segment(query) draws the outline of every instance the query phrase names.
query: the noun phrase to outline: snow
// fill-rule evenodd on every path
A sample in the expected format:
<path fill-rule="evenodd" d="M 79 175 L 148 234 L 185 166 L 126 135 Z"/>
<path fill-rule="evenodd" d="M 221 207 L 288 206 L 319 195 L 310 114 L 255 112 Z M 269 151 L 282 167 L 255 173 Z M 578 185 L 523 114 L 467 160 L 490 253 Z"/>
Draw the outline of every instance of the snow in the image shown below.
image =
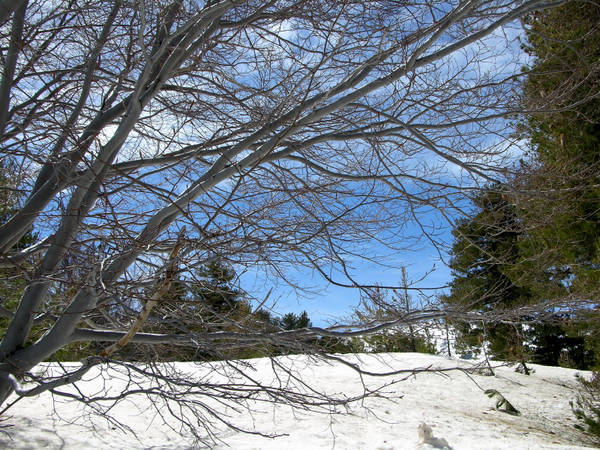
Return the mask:
<path fill-rule="evenodd" d="M 334 394 L 361 395 L 365 386 L 373 387 L 394 381 L 375 396 L 342 408 L 343 415 L 304 411 L 252 400 L 246 405 L 252 410 L 227 408 L 214 402 L 210 404 L 226 414 L 236 425 L 260 432 L 281 434 L 276 438 L 246 434 L 222 427 L 217 430 L 213 447 L 240 449 L 431 449 L 445 440 L 452 449 L 567 449 L 585 448 L 585 436 L 573 426 L 577 423 L 568 403 L 576 397 L 576 370 L 532 365 L 536 372 L 529 376 L 514 372 L 514 367 L 498 367 L 495 376 L 486 376 L 459 371 L 422 373 L 417 375 L 402 374 L 384 378 L 368 376 L 359 377 L 353 370 L 337 362 L 316 361 L 306 356 L 278 357 L 278 361 L 291 367 L 313 386 Z M 147 397 L 130 397 L 110 410 L 114 418 L 129 425 L 135 434 L 123 432 L 104 419 L 89 414 L 82 403 L 46 394 L 38 397 L 19 401 L 7 413 L 10 417 L 0 423 L 6 433 L 0 433 L 0 447 L 15 449 L 185 449 L 202 447 L 188 435 L 180 435 L 165 423 Z M 392 353 L 376 355 L 343 356 L 350 361 L 360 360 L 369 371 L 387 371 L 391 369 L 472 367 L 474 362 L 416 353 Z M 116 371 L 90 373 L 76 386 L 86 393 L 100 392 L 108 372 L 114 386 L 125 384 L 123 373 Z M 177 368 L 213 380 L 221 377 L 218 363 L 207 364 L 177 363 Z M 487 389 L 496 389 L 522 413 L 519 417 L 494 409 L 495 401 L 484 394 Z M 273 382 L 272 363 L 267 359 L 251 360 L 255 370 L 251 376 L 264 382 Z M 433 436 L 430 444 L 422 442 L 424 426 L 431 428 Z M 178 424 L 169 424 L 178 431 Z"/>

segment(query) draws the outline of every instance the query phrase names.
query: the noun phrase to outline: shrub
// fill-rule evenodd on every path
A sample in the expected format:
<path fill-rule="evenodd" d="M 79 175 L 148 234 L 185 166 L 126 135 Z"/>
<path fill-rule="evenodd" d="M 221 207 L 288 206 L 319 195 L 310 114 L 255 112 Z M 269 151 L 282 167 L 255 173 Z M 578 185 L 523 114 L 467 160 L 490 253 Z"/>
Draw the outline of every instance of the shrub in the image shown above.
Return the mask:
<path fill-rule="evenodd" d="M 578 380 L 580 384 L 580 389 L 575 402 L 571 402 L 571 406 L 575 415 L 584 425 L 576 425 L 577 428 L 582 429 L 590 433 L 599 444 L 600 442 L 600 372 L 594 371 L 591 378 L 587 381 L 583 376 L 577 375 Z"/>

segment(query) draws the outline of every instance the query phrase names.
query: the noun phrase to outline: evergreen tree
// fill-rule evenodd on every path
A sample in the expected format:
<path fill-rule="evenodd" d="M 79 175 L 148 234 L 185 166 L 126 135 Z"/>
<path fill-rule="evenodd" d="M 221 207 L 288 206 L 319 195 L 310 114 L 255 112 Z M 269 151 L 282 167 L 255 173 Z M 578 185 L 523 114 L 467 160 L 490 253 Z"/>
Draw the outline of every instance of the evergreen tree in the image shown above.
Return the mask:
<path fill-rule="evenodd" d="M 450 293 L 444 297 L 443 301 L 457 309 L 468 311 L 474 310 L 483 311 L 505 309 L 530 303 L 533 296 L 527 288 L 515 284 L 510 276 L 516 264 L 520 261 L 519 246 L 520 231 L 518 218 L 514 207 L 504 198 L 502 186 L 496 185 L 482 192 L 473 200 L 475 209 L 473 216 L 460 221 L 453 231 L 454 241 L 450 263 L 453 279 Z M 478 347 L 484 340 L 489 342 L 492 355 L 497 358 L 524 360 L 527 349 L 523 345 L 524 336 L 522 328 L 504 324 L 478 324 L 456 323 L 457 335 L 457 350 L 462 351 Z"/>
<path fill-rule="evenodd" d="M 446 302 L 471 310 L 485 311 L 490 308 L 517 306 L 566 299 L 588 304 L 574 312 L 556 314 L 553 323 L 535 324 L 525 328 L 491 324 L 485 331 L 493 355 L 502 358 L 532 356 L 534 361 L 546 364 L 561 364 L 581 368 L 589 368 L 600 353 L 597 342 L 600 336 L 596 303 L 598 298 L 600 275 L 600 192 L 598 185 L 600 158 L 600 31 L 600 6 L 589 2 L 569 2 L 562 7 L 534 13 L 527 19 L 528 41 L 524 48 L 534 58 L 523 86 L 523 101 L 528 109 L 545 108 L 547 113 L 529 114 L 522 125 L 522 137 L 531 143 L 531 151 L 516 177 L 505 186 L 493 186 L 475 199 L 475 213 L 458 224 L 453 233 L 455 238 L 450 265 L 454 278 Z M 472 346 L 482 342 L 482 327 L 458 323 L 459 345 Z"/>
<path fill-rule="evenodd" d="M 497 311 L 542 302 L 549 292 L 566 294 L 566 287 L 557 280 L 546 280 L 544 291 L 538 290 L 540 283 L 532 284 L 531 279 L 523 269 L 523 243 L 529 239 L 517 210 L 506 198 L 503 186 L 497 185 L 481 193 L 473 200 L 477 210 L 472 217 L 462 220 L 453 231 L 454 241 L 450 265 L 453 277 L 450 293 L 442 299 L 455 308 L 467 311 Z M 524 363 L 527 359 L 540 364 L 556 365 L 561 364 L 579 368 L 587 368 L 593 361 L 588 351 L 583 350 L 584 340 L 582 336 L 570 335 L 567 331 L 571 321 L 568 316 L 556 314 L 552 323 L 531 323 L 526 326 L 498 323 L 480 324 L 454 323 L 457 333 L 456 347 L 460 351 L 471 351 L 478 348 L 485 341 L 492 357 L 505 360 L 514 360 Z M 534 317 L 522 317 L 526 320 Z"/>
<path fill-rule="evenodd" d="M 145 326 L 144 331 L 165 333 L 186 332 L 210 332 L 221 331 L 244 332 L 259 330 L 273 332 L 280 330 L 293 330 L 311 327 L 311 322 L 305 310 L 300 314 L 288 313 L 279 318 L 273 317 L 268 310 L 260 309 L 252 312 L 250 304 L 245 298 L 245 292 L 234 285 L 235 271 L 229 266 L 217 259 L 201 268 L 192 278 L 193 282 L 179 279 L 172 283 L 168 293 L 153 310 L 153 315 L 159 317 L 174 315 L 180 318 L 177 322 L 171 323 L 152 321 Z M 226 351 L 215 352 L 210 348 L 203 347 L 195 348 L 166 345 L 157 346 L 133 345 L 121 351 L 120 357 L 124 359 L 137 359 L 139 355 L 146 355 L 154 351 L 155 360 L 180 360 L 185 361 L 239 359 L 286 354 L 290 352 L 289 348 L 281 349 L 262 343 L 243 343 L 231 342 L 231 348 Z M 177 310 L 175 315 L 173 309 Z"/>
<path fill-rule="evenodd" d="M 590 361 L 591 352 L 600 363 L 600 334 L 598 302 L 600 295 L 600 192 L 598 181 L 600 177 L 600 4 L 592 2 L 574 2 L 536 14 L 530 18 L 527 49 L 534 58 L 532 72 L 524 85 L 524 102 L 533 108 L 543 105 L 549 113 L 529 115 L 524 137 L 530 140 L 532 149 L 529 161 L 525 166 L 519 188 L 524 191 L 541 191 L 543 195 L 521 198 L 519 213 L 528 232 L 528 239 L 521 249 L 523 260 L 519 270 L 528 276 L 527 283 L 538 292 L 538 296 L 547 300 L 570 298 L 583 304 L 563 327 L 563 339 L 577 339 L 585 336 L 585 350 L 572 350 L 576 354 L 582 355 L 578 360 Z M 558 280 L 563 290 L 555 289 Z"/>
<path fill-rule="evenodd" d="M 176 270 L 180 275 L 171 285 L 167 293 L 153 309 L 151 319 L 144 324 L 143 332 L 164 333 L 232 331 L 244 331 L 243 327 L 249 324 L 251 320 L 243 320 L 250 317 L 250 305 L 244 298 L 244 292 L 233 284 L 236 275 L 233 269 L 218 259 L 207 264 L 187 279 L 182 276 L 184 271 L 180 269 Z M 162 345 L 129 345 L 120 351 L 119 357 L 126 360 L 135 360 L 153 354 L 156 361 L 190 361 L 227 359 L 259 356 L 247 350 L 232 346 L 232 351 L 216 353 L 211 349 L 200 345 L 196 348 L 192 347 L 179 347 L 166 344 Z M 137 310 L 147 294 L 142 294 L 139 299 L 135 299 L 133 310 Z M 177 315 L 178 321 L 167 322 L 159 318 Z"/>
<path fill-rule="evenodd" d="M 26 262 L 19 266 L 0 268 L 0 308 L 2 308 L 2 313 L 0 316 L 0 335 L 3 335 L 6 328 L 8 326 L 9 318 L 16 308 L 22 293 L 26 285 L 26 281 L 25 272 L 30 265 Z M 10 169 L 0 159 L 0 225 L 4 223 L 13 215 L 18 204 L 18 200 L 15 192 L 19 183 L 10 176 Z M 16 249 L 24 248 L 34 243 L 37 239 L 37 235 L 33 230 L 29 230 L 17 243 L 14 247 Z"/>
<path fill-rule="evenodd" d="M 598 186 L 600 169 L 600 5 L 588 2 L 569 2 L 561 7 L 534 14 L 529 19 L 528 43 L 525 48 L 533 57 L 532 71 L 524 85 L 524 103 L 529 107 L 544 106 L 549 113 L 528 115 L 524 135 L 531 143 L 531 153 L 528 161 L 524 166 L 520 188 L 525 191 L 542 193 L 533 197 L 522 198 L 519 203 L 521 216 L 529 231 L 527 245 L 522 248 L 523 257 L 531 263 L 520 268 L 530 275 L 529 284 L 541 292 L 548 284 L 548 280 L 560 280 L 569 287 L 569 294 L 598 297 L 600 253 L 600 190 Z M 546 297 L 563 293 L 545 292 Z"/>
<path fill-rule="evenodd" d="M 0 268 L 0 335 L 4 334 L 9 324 L 9 320 L 16 308 L 26 286 L 26 280 L 30 276 L 28 272 L 32 267 L 35 260 L 35 255 L 16 266 Z M 15 212 L 20 201 L 16 193 L 20 182 L 14 177 L 11 168 L 4 162 L 0 160 L 0 224 L 5 223 Z M 78 342 L 67 345 L 54 355 L 53 359 L 61 361 L 75 361 L 89 355 L 89 349 L 96 344 Z M 26 345 L 32 343 L 45 333 L 52 323 L 39 314 L 36 321 L 29 340 Z M 24 249 L 35 243 L 39 238 L 38 233 L 32 228 L 14 245 L 13 249 Z M 48 301 L 51 303 L 59 296 L 66 294 L 62 292 L 53 292 Z"/>
<path fill-rule="evenodd" d="M 204 302 L 208 304 L 216 311 L 225 313 L 230 310 L 235 308 L 235 306 L 239 301 L 240 291 L 232 287 L 231 284 L 235 277 L 235 272 L 220 260 L 216 260 L 209 263 L 200 270 L 199 277 L 202 281 L 196 282 L 193 288 L 193 292 Z"/>
<path fill-rule="evenodd" d="M 496 185 L 480 193 L 473 201 L 475 208 L 474 215 L 459 222 L 453 231 L 454 241 L 450 266 L 453 276 L 452 289 L 453 303 L 458 303 L 470 309 L 475 308 L 488 309 L 493 306 L 502 306 L 507 307 L 529 303 L 532 294 L 526 289 L 515 284 L 507 274 L 520 261 L 519 246 L 519 237 L 521 233 L 515 208 L 504 198 L 502 186 Z"/>
<path fill-rule="evenodd" d="M 427 324 L 423 324 L 419 330 L 412 323 L 402 327 L 390 328 L 363 338 L 363 348 L 375 353 L 386 352 L 405 352 L 436 353 L 436 347 L 429 334 Z M 354 312 L 359 321 L 364 322 L 392 320 L 403 314 L 409 314 L 413 306 L 412 301 L 407 289 L 399 290 L 392 290 L 390 294 L 378 288 L 371 291 L 369 295 L 362 298 L 359 306 Z M 406 287 L 409 283 L 404 266 L 401 271 L 402 275 L 401 284 Z"/>
<path fill-rule="evenodd" d="M 293 313 L 286 313 L 282 318 L 277 321 L 277 325 L 281 328 L 285 330 L 292 330 L 306 328 L 313 326 L 311 322 L 306 311 L 303 311 L 301 314 L 297 315 Z"/>

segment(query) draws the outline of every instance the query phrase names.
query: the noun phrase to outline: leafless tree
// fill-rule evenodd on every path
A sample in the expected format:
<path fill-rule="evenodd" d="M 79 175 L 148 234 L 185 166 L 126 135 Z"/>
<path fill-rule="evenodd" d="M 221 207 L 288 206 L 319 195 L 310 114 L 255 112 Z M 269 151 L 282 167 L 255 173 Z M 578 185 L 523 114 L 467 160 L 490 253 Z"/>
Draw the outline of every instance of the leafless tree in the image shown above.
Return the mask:
<path fill-rule="evenodd" d="M 240 345 L 274 345 L 297 351 L 318 336 L 352 336 L 389 326 L 391 322 L 290 331 L 260 330 L 243 321 L 230 320 L 230 328 L 189 328 L 171 307 L 172 317 L 152 314 L 174 282 L 193 283 L 199 267 L 217 259 L 238 268 L 255 268 L 287 282 L 286 267 L 312 268 L 333 284 L 359 288 L 348 265 L 357 259 L 372 260 L 368 249 L 375 244 L 399 251 L 410 246 L 411 235 L 402 231 L 420 229 L 419 236 L 437 243 L 437 226 L 430 223 L 432 215 L 449 219 L 463 206 L 466 192 L 502 176 L 511 156 L 506 119 L 519 113 L 518 90 L 521 67 L 517 37 L 520 18 L 536 10 L 564 3 L 558 0 L 433 1 L 283 0 L 159 1 L 131 0 L 43 1 L 2 1 L 0 37 L 3 72 L 0 88 L 0 137 L 3 161 L 18 169 L 20 209 L 0 227 L 1 267 L 18 267 L 28 283 L 16 310 L 2 310 L 10 322 L 0 346 L 0 397 L 5 403 L 11 394 L 32 395 L 73 382 L 94 366 L 111 359 L 126 345 L 135 343 L 189 346 L 213 353 Z M 74 342 L 103 342 L 102 350 L 90 355 L 81 368 L 53 380 L 35 379 L 40 386 L 27 391 L 19 383 L 34 366 Z M 16 250 L 15 244 L 33 227 L 43 239 L 27 248 Z M 395 321 L 414 322 L 446 313 L 414 310 Z M 174 324 L 178 332 L 146 333 L 145 325 L 158 322 Z M 228 390 L 214 387 L 216 395 L 234 395 Z M 44 334 L 31 332 L 42 322 Z M 158 379 L 169 375 L 147 371 Z"/>

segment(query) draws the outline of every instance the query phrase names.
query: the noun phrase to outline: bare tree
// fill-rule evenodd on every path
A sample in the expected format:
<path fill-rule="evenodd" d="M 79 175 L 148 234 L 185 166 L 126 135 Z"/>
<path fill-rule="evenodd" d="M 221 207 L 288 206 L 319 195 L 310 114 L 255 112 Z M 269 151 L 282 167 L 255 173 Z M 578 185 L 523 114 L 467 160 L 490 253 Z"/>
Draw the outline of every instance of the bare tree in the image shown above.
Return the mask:
<path fill-rule="evenodd" d="M 411 245 L 407 225 L 416 224 L 420 237 L 437 243 L 437 226 L 429 223 L 432 215 L 451 219 L 464 203 L 466 192 L 501 177 L 511 156 L 506 119 L 518 113 L 519 50 L 515 38 L 520 18 L 536 10 L 564 3 L 557 0 L 433 1 L 283 0 L 159 1 L 129 0 L 69 2 L 42 1 L 3 2 L 0 34 L 3 68 L 0 90 L 0 136 L 3 157 L 20 170 L 20 208 L 0 229 L 1 266 L 20 269 L 29 282 L 15 311 L 4 311 L 10 322 L 0 346 L 0 397 L 5 403 L 10 394 L 32 395 L 74 382 L 92 367 L 108 360 L 130 342 L 194 347 L 213 354 L 233 346 L 274 345 L 297 351 L 320 335 L 353 336 L 395 324 L 444 315 L 444 311 L 411 311 L 392 322 L 289 331 L 264 331 L 244 321 L 229 320 L 231 329 L 191 328 L 174 307 L 170 317 L 151 313 L 175 281 L 192 284 L 200 266 L 218 259 L 239 268 L 260 268 L 266 275 L 286 281 L 286 266 L 311 267 L 332 283 L 360 289 L 348 265 L 358 258 L 370 261 L 369 247 L 378 244 L 398 251 Z M 27 391 L 19 383 L 34 366 L 74 342 L 103 342 L 103 350 L 91 353 L 82 368 Z M 44 239 L 27 248 L 16 250 L 15 245 L 33 226 Z M 170 323 L 177 332 L 146 333 L 145 324 Z M 147 371 L 158 379 L 168 375 Z M 32 333 L 43 322 L 43 333 Z"/>

